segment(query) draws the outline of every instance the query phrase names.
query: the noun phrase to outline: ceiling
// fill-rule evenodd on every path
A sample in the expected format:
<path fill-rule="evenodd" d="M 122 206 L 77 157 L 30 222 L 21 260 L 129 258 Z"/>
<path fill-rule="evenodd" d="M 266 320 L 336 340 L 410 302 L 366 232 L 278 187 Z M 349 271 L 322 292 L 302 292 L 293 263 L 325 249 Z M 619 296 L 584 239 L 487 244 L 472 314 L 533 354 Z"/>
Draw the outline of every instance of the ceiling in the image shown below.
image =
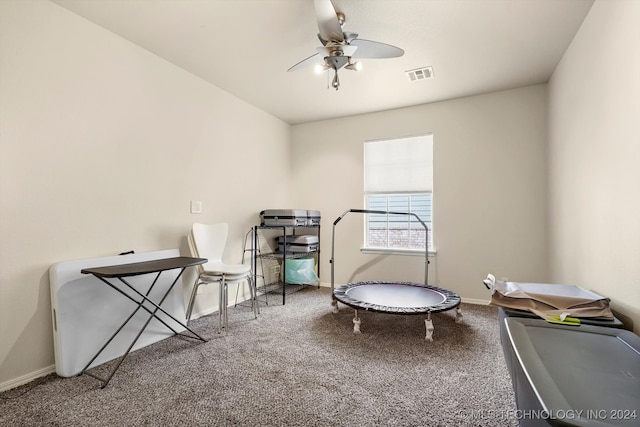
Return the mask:
<path fill-rule="evenodd" d="M 362 60 L 363 70 L 358 72 L 346 70 L 339 71 L 341 86 L 338 91 L 328 87 L 332 73 L 315 74 L 312 67 L 290 72 L 288 68 L 316 52 L 318 28 L 312 0 L 52 0 L 58 4 L 109 30 L 249 103 L 291 124 L 295 124 L 403 107 L 537 84 L 546 83 L 591 7 L 593 0 L 333 0 L 336 9 L 347 15 L 343 30 L 359 33 L 359 38 L 387 43 L 404 49 L 405 55 L 399 58 Z M 404 71 L 429 66 L 433 67 L 433 78 L 411 82 Z"/>

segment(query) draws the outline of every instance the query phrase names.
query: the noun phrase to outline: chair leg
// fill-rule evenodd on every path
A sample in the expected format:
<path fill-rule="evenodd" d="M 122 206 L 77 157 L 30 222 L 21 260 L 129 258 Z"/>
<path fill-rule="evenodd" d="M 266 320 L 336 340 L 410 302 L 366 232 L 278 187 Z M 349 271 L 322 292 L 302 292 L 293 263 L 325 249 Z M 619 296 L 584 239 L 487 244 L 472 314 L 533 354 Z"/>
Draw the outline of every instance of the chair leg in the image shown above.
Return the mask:
<path fill-rule="evenodd" d="M 227 307 L 228 305 L 228 291 L 226 279 L 223 274 L 219 287 L 219 332 L 226 331 L 228 323 Z"/>
<path fill-rule="evenodd" d="M 223 309 L 224 311 L 223 304 L 224 304 L 223 299 L 224 299 L 223 294 L 223 287 L 224 279 L 222 279 L 218 282 L 219 288 L 218 286 L 219 294 L 219 299 L 218 318 L 219 322 L 218 323 L 218 332 L 222 334 L 223 323 L 222 325 L 223 319 Z"/>
<path fill-rule="evenodd" d="M 225 330 L 227 329 L 228 325 L 228 307 L 229 303 L 228 298 L 228 285 L 226 281 L 226 279 L 223 275 L 224 300 L 224 324 Z"/>
<path fill-rule="evenodd" d="M 236 294 L 234 303 L 234 307 L 237 307 L 238 301 L 238 299 L 240 286 L 238 283 L 238 286 L 236 288 Z"/>
<path fill-rule="evenodd" d="M 248 283 L 252 305 L 252 309 L 257 317 L 259 313 L 259 307 L 257 297 L 257 287 L 252 278 L 254 276 L 249 275 L 246 280 L 247 285 Z M 238 304 L 238 299 L 240 286 L 240 282 L 236 288 L 236 295 L 234 305 L 236 308 Z"/>
<path fill-rule="evenodd" d="M 191 317 L 193 307 L 198 288 L 201 283 L 198 276 L 195 282 L 192 291 L 189 303 L 188 304 L 186 315 L 186 320 L 188 323 Z"/>

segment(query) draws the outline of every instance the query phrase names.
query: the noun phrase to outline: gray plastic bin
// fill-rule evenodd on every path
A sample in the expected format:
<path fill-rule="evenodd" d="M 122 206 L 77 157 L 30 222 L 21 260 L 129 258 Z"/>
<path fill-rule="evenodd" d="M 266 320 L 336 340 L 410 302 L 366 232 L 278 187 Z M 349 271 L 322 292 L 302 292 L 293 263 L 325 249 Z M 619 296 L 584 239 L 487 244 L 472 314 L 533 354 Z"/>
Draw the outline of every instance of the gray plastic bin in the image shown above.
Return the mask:
<path fill-rule="evenodd" d="M 613 319 L 601 318 L 580 318 L 581 324 L 586 325 L 610 327 L 624 329 L 624 324 L 618 319 L 615 316 Z M 506 317 L 517 317 L 526 318 L 541 319 L 539 316 L 529 311 L 513 309 L 504 307 L 499 307 L 499 317 L 501 324 Z"/>
<path fill-rule="evenodd" d="M 542 320 L 539 316 L 529 311 L 513 309 L 504 307 L 498 307 L 498 312 L 501 342 L 504 347 L 507 337 L 504 320 L 509 317 L 529 318 Z M 599 318 L 580 318 L 581 324 L 586 325 L 609 327 L 615 328 L 624 329 L 624 324 L 618 319 L 615 316 L 613 319 Z"/>
<path fill-rule="evenodd" d="M 518 411 L 517 416 L 521 426 L 640 426 L 640 337 L 623 329 L 585 325 L 571 326 L 551 324 L 543 320 L 512 317 L 507 317 L 504 321 L 509 341 L 504 344 L 511 357 L 507 364 L 512 378 Z"/>

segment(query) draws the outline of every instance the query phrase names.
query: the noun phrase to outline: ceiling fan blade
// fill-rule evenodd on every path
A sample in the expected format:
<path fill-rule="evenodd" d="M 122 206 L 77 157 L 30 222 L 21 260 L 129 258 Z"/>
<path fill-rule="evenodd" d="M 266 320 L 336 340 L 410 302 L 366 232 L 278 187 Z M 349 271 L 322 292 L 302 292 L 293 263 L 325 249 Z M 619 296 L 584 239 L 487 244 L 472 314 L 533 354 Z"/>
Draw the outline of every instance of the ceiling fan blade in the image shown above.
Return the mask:
<path fill-rule="evenodd" d="M 351 43 L 354 40 L 358 37 L 358 35 L 357 33 L 349 32 L 343 32 L 344 36 L 344 38 L 347 44 Z"/>
<path fill-rule="evenodd" d="M 289 72 L 297 70 L 320 62 L 319 59 L 321 58 L 318 53 L 316 53 L 292 66 L 287 71 Z"/>
<path fill-rule="evenodd" d="M 356 39 L 351 41 L 350 45 L 359 47 L 352 57 L 356 58 L 390 58 L 399 57 L 404 54 L 404 50 L 395 46 L 383 43 L 361 39 Z"/>
<path fill-rule="evenodd" d="M 317 20 L 318 21 L 319 35 L 322 39 L 328 42 L 335 42 L 340 43 L 344 42 L 344 37 L 340 23 L 338 19 L 336 11 L 331 0 L 315 0 L 314 3 Z"/>
<path fill-rule="evenodd" d="M 353 56 L 357 50 L 357 46 L 349 45 L 341 45 L 337 46 L 329 46 L 331 47 L 325 46 L 316 48 L 319 53 L 324 57 L 328 56 L 332 56 L 332 51 L 339 50 L 343 54 L 333 55 L 334 56 L 344 56 L 349 57 Z"/>

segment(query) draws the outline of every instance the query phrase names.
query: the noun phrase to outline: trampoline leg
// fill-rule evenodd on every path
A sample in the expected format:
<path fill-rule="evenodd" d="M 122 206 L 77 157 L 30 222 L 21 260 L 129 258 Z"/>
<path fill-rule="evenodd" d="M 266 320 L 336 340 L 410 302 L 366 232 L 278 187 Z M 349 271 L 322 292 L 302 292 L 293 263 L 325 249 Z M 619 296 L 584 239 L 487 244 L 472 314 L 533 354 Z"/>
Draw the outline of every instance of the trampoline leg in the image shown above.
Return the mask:
<path fill-rule="evenodd" d="M 361 321 L 360 320 L 358 317 L 358 312 L 359 311 L 355 310 L 355 316 L 353 320 L 354 326 L 354 330 L 352 331 L 356 334 L 357 334 L 361 333 L 360 328 Z"/>
<path fill-rule="evenodd" d="M 334 313 L 338 313 L 339 311 L 338 303 L 336 299 L 332 297 L 331 304 L 333 306 L 332 311 Z"/>
<path fill-rule="evenodd" d="M 460 307 L 456 307 L 455 323 L 462 323 L 463 319 L 463 316 L 462 311 Z"/>
<path fill-rule="evenodd" d="M 432 336 L 433 334 L 434 328 L 433 323 L 431 319 L 431 313 L 428 313 L 428 316 L 426 320 L 425 318 L 426 334 L 425 339 L 428 341 L 432 342 L 433 340 Z"/>

